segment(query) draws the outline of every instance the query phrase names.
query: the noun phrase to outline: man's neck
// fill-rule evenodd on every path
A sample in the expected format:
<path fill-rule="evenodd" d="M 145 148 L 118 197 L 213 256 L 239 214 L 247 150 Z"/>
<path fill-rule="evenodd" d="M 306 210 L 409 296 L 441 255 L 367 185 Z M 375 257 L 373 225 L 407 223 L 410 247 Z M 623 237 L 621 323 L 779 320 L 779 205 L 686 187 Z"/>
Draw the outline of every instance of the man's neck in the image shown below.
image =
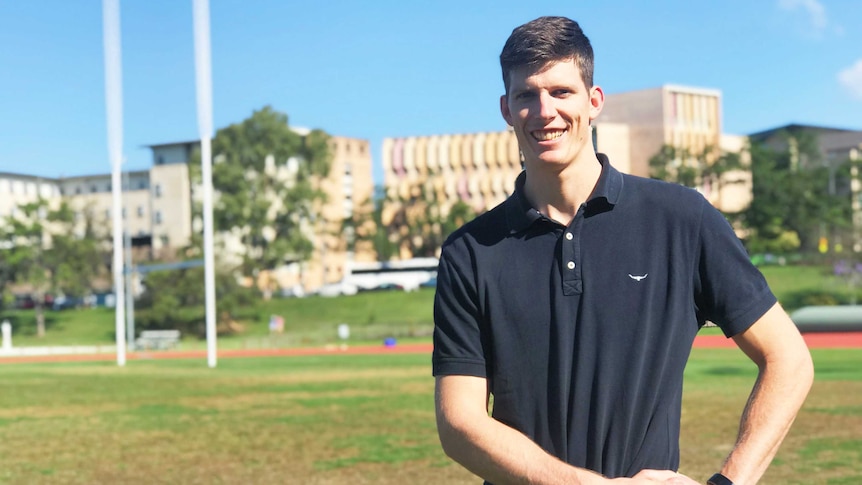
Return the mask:
<path fill-rule="evenodd" d="M 551 170 L 546 166 L 539 164 L 527 165 L 527 175 L 524 188 L 526 196 L 531 205 L 551 219 L 565 225 L 569 224 L 576 214 L 580 206 L 588 200 L 596 185 L 601 174 L 602 167 L 596 156 L 592 154 L 585 159 L 574 162 L 561 170 Z"/>

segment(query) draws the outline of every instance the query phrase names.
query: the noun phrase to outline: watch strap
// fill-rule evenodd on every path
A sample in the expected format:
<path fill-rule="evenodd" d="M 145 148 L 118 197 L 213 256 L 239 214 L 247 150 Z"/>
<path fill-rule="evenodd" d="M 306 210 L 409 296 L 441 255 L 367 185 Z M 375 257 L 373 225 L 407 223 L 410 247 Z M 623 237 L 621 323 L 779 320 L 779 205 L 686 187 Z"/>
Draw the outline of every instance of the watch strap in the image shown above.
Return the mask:
<path fill-rule="evenodd" d="M 711 476 L 707 482 L 708 485 L 733 485 L 733 482 L 731 480 L 720 473 L 715 473 L 712 477 Z"/>

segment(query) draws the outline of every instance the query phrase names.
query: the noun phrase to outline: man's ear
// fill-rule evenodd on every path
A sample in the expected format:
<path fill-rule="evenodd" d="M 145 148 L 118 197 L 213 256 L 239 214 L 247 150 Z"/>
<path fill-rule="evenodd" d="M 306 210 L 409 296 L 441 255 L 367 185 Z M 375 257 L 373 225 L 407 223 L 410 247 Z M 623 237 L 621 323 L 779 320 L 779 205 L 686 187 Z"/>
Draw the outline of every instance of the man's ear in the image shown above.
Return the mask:
<path fill-rule="evenodd" d="M 604 103 L 604 94 L 602 88 L 599 86 L 593 86 L 590 90 L 590 101 L 591 105 L 590 112 L 590 119 L 591 121 L 597 118 L 602 110 Z"/>
<path fill-rule="evenodd" d="M 500 98 L 500 108 L 502 116 L 509 126 L 513 126 L 512 117 L 511 112 L 508 106 L 507 95 L 503 94 Z"/>

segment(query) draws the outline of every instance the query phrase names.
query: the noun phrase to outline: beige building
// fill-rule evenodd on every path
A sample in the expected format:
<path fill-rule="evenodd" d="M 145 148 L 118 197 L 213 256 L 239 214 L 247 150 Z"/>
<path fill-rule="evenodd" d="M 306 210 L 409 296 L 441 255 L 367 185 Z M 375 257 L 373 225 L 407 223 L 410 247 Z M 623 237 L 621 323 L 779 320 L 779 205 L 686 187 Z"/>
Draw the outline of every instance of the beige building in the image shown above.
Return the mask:
<path fill-rule="evenodd" d="M 35 202 L 40 199 L 53 200 L 60 199 L 60 190 L 56 179 L 38 177 L 30 175 L 6 172 L 0 172 L 0 219 L 4 219 L 10 216 L 14 216 L 19 213 L 19 206 Z"/>
<path fill-rule="evenodd" d="M 405 200 L 422 191 L 433 196 L 444 212 L 459 200 L 467 203 L 478 213 L 488 210 L 504 200 L 513 190 L 515 178 L 521 170 L 521 159 L 516 138 L 511 129 L 499 132 L 426 136 L 384 139 L 382 150 L 384 185 L 390 201 L 383 220 L 388 222 L 399 207 L 399 200 Z M 608 95 L 602 114 L 593 124 L 593 142 L 597 151 L 607 154 L 616 168 L 623 172 L 641 176 L 649 176 L 649 159 L 666 144 L 697 154 L 711 147 L 744 155 L 746 137 L 721 134 L 721 94 L 715 90 L 668 85 L 653 89 Z M 751 199 L 751 179 L 748 171 L 739 171 L 725 174 L 717 187 L 706 186 L 698 188 L 713 204 L 725 211 L 738 211 L 747 206 Z"/>
<path fill-rule="evenodd" d="M 721 92 L 716 90 L 669 85 L 656 88 L 606 95 L 605 103 L 601 113 L 595 122 L 598 134 L 602 132 L 602 126 L 607 123 L 627 126 L 629 166 L 625 168 L 627 173 L 642 176 L 649 176 L 648 160 L 666 144 L 695 153 L 703 152 L 706 147 L 719 147 L 721 140 Z"/>
<path fill-rule="evenodd" d="M 666 85 L 655 88 L 607 95 L 602 112 L 595 122 L 594 138 L 598 151 L 606 153 L 620 170 L 635 175 L 648 177 L 650 172 L 649 161 L 665 144 L 690 154 L 692 158 L 673 161 L 678 165 L 693 163 L 697 155 L 711 149 L 713 158 L 722 152 L 741 153 L 744 165 L 748 159 L 745 151 L 746 137 L 723 134 L 721 130 L 721 92 L 717 90 L 675 85 Z M 714 205 L 725 212 L 735 212 L 743 209 L 751 202 L 751 177 L 747 169 L 725 174 L 719 182 L 713 185 L 705 184 L 696 188 Z M 708 159 L 707 164 L 715 161 Z"/>
<path fill-rule="evenodd" d="M 350 251 L 346 240 L 341 233 L 342 220 L 352 218 L 355 212 L 367 207 L 366 202 L 371 200 L 373 193 L 371 155 L 368 140 L 334 136 L 329 139 L 332 158 L 329 173 L 326 178 L 317 181 L 318 188 L 326 194 L 326 201 L 314 211 L 316 215 L 314 220 L 304 221 L 304 230 L 314 246 L 314 251 L 310 260 L 306 262 L 287 264 L 272 271 L 261 271 L 255 284 L 264 289 L 273 290 L 280 288 L 300 289 L 306 292 L 315 290 L 322 285 L 339 281 L 343 278 L 346 265 L 350 261 L 368 261 L 374 259 L 373 252 L 360 244 L 356 251 Z M 149 146 L 153 153 L 153 170 L 170 167 L 181 167 L 185 171 L 192 154 L 199 146 L 198 140 Z M 228 265 L 238 264 L 246 249 L 242 244 L 238 233 L 224 232 L 215 235 L 217 246 L 225 250 L 216 256 L 218 260 Z M 265 165 L 268 172 L 283 183 L 289 184 L 295 169 L 294 164 L 302 162 L 294 158 L 279 165 L 270 157 Z M 188 228 L 184 241 L 188 241 L 193 231 L 201 234 L 203 227 L 200 217 L 193 219 L 190 211 L 185 218 Z M 189 201 L 202 203 L 202 193 L 200 185 L 190 185 L 184 193 Z M 274 201 L 271 209 L 273 217 L 280 208 L 280 201 Z M 306 134 L 305 130 L 293 128 L 301 134 Z M 213 163 L 220 163 L 216 154 Z"/>
<path fill-rule="evenodd" d="M 184 165 L 159 165 L 146 170 L 124 172 L 121 177 L 123 187 L 122 200 L 122 218 L 133 248 L 135 261 L 173 259 L 175 250 L 188 243 L 191 230 L 191 216 L 190 187 L 188 171 Z M 110 173 L 97 175 L 68 177 L 55 180 L 60 194 L 81 217 L 89 217 L 108 239 L 111 234 L 113 222 L 112 178 Z"/>
<path fill-rule="evenodd" d="M 132 245 L 136 262 L 172 260 L 177 257 L 176 251 L 189 244 L 193 233 L 202 233 L 202 221 L 192 215 L 193 201 L 201 202 L 201 187 L 190 180 L 188 164 L 199 140 L 151 145 L 153 164 L 149 170 L 123 172 L 122 217 Z M 305 223 L 306 235 L 312 240 L 315 250 L 311 260 L 300 264 L 285 265 L 274 272 L 263 272 L 258 284 L 269 287 L 302 287 L 304 291 L 312 291 L 324 284 L 342 280 L 347 261 L 368 261 L 374 259 L 374 253 L 360 244 L 356 251 L 349 251 L 347 242 L 340 232 L 342 220 L 365 208 L 373 193 L 370 145 L 366 140 L 332 136 L 330 147 L 333 156 L 329 176 L 319 182 L 319 187 L 326 195 L 326 202 L 316 209 L 316 219 Z M 110 173 L 62 178 L 49 178 L 20 174 L 0 172 L 0 218 L 17 214 L 19 205 L 43 198 L 56 208 L 62 199 L 67 201 L 82 222 L 87 218 L 104 234 L 106 244 L 110 244 L 112 222 L 112 178 Z M 216 258 L 230 264 L 245 250 L 235 235 L 223 233 L 215 236 L 223 249 Z M 297 159 L 277 168 L 271 159 L 269 167 L 288 183 L 291 163 L 300 163 Z M 279 208 L 274 203 L 273 212 Z"/>

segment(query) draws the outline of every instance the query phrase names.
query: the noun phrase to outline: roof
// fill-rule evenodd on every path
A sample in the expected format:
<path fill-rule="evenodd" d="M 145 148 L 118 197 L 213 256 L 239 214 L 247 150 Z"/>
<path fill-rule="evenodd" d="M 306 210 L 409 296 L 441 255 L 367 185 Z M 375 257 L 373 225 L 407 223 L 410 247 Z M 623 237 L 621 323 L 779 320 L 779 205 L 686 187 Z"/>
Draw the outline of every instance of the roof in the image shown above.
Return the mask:
<path fill-rule="evenodd" d="M 815 132 L 818 134 L 848 133 L 858 133 L 862 134 L 862 131 L 849 129 L 811 125 L 792 123 L 791 124 L 785 125 L 754 133 L 747 135 L 752 139 L 756 141 L 767 139 L 780 132 L 795 132 L 806 131 Z"/>

